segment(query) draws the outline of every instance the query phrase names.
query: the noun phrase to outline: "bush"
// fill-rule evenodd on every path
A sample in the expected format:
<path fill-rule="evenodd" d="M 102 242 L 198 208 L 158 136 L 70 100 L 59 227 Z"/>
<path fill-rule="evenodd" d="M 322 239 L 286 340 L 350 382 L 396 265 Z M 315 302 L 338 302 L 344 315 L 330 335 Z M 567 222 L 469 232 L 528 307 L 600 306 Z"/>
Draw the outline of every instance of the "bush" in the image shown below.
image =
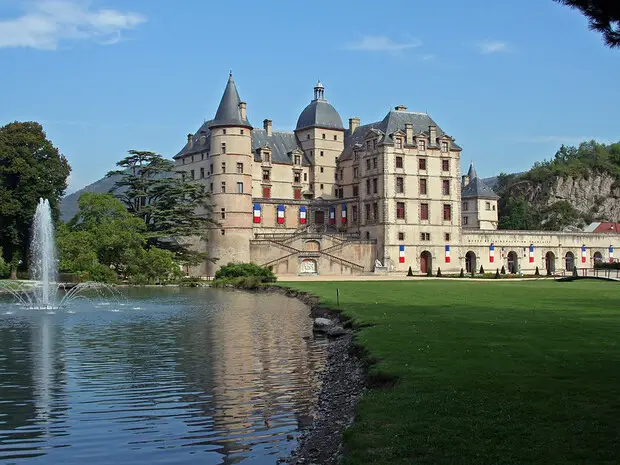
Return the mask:
<path fill-rule="evenodd" d="M 479 273 L 481 274 L 484 274 L 485 272 L 483 267 L 481 264 L 480 269 Z"/>
<path fill-rule="evenodd" d="M 427 277 L 431 277 L 433 276 L 432 272 L 432 268 L 430 267 L 428 267 L 427 270 Z"/>
<path fill-rule="evenodd" d="M 620 262 L 595 262 L 594 267 L 596 269 L 620 269 Z"/>
<path fill-rule="evenodd" d="M 260 277 L 254 276 L 240 276 L 242 277 L 225 278 L 221 278 L 217 279 L 212 282 L 212 286 L 217 288 L 228 287 L 232 287 L 240 289 L 251 290 L 255 290 L 260 288 L 264 286 L 264 283 Z"/>
<path fill-rule="evenodd" d="M 439 277 L 442 277 L 441 270 L 438 266 L 437 275 L 435 276 Z"/>
<path fill-rule="evenodd" d="M 550 268 L 547 268 L 547 272 L 546 274 L 547 276 L 551 276 L 552 275 L 551 270 Z"/>
<path fill-rule="evenodd" d="M 0 278 L 5 279 L 3 278 L 8 278 L 10 275 L 11 267 L 10 269 L 10 264 L 6 262 L 3 258 L 2 253 L 2 248 L 0 248 Z"/>
<path fill-rule="evenodd" d="M 540 276 L 540 273 L 539 268 L 537 265 L 536 267 L 534 276 Z"/>
<path fill-rule="evenodd" d="M 501 274 L 506 274 L 506 270 L 504 265 L 502 265 L 501 272 Z"/>
<path fill-rule="evenodd" d="M 407 274 L 408 278 L 409 277 L 413 276 L 413 274 L 411 266 L 409 266 Z"/>
<path fill-rule="evenodd" d="M 574 277 L 578 277 L 578 272 L 577 267 L 574 266 L 573 269 L 572 276 Z"/>
<path fill-rule="evenodd" d="M 460 270 L 460 274 L 459 276 L 460 278 L 464 278 L 464 270 L 462 267 Z"/>
<path fill-rule="evenodd" d="M 82 277 L 82 281 L 91 281 L 103 283 L 113 284 L 118 282 L 118 276 L 116 272 L 108 266 L 97 263 L 88 267 L 88 269 L 83 272 Z"/>
<path fill-rule="evenodd" d="M 242 263 L 238 264 L 230 263 L 223 266 L 216 272 L 215 279 L 226 279 L 246 277 L 255 277 L 259 279 L 261 283 L 275 282 L 277 278 L 269 268 L 259 266 L 253 263 Z"/>
<path fill-rule="evenodd" d="M 500 279 L 500 273 L 499 269 L 500 268 L 496 269 L 496 273 L 494 278 L 496 279 Z"/>

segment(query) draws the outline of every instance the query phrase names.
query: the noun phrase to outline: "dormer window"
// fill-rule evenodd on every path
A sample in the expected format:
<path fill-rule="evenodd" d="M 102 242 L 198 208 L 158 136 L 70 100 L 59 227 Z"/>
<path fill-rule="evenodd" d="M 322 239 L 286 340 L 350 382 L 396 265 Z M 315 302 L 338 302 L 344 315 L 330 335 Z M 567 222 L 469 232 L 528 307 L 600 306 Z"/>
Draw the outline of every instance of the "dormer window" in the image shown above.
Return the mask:
<path fill-rule="evenodd" d="M 268 152 L 264 152 L 263 160 L 266 162 L 270 162 L 270 153 Z"/>
<path fill-rule="evenodd" d="M 425 151 L 426 149 L 426 142 L 423 140 L 419 140 L 417 143 L 418 152 L 419 151 Z"/>
<path fill-rule="evenodd" d="M 396 137 L 396 148 L 398 149 L 402 149 L 403 147 L 403 142 L 402 138 L 398 137 L 397 139 Z"/>
<path fill-rule="evenodd" d="M 223 135 L 226 135 L 227 134 L 227 130 L 225 129 L 222 130 Z"/>
<path fill-rule="evenodd" d="M 294 155 L 294 164 L 299 165 L 300 163 L 300 155 Z"/>
<path fill-rule="evenodd" d="M 377 145 L 377 139 L 373 139 L 373 149 L 376 149 Z"/>
<path fill-rule="evenodd" d="M 441 152 L 447 153 L 448 151 L 448 142 L 444 142 L 446 141 L 442 142 L 441 143 Z"/>
<path fill-rule="evenodd" d="M 369 152 L 371 151 L 371 145 L 370 141 L 367 141 L 366 144 L 366 151 Z"/>

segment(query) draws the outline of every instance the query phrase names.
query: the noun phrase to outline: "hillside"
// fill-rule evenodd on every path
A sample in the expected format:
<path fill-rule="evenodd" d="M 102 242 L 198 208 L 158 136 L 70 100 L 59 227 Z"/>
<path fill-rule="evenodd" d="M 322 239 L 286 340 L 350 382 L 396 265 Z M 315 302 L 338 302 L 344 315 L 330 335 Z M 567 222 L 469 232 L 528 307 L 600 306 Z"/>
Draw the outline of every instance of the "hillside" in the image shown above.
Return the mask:
<path fill-rule="evenodd" d="M 115 183 L 119 178 L 119 176 L 113 176 L 109 178 L 103 178 L 71 194 L 67 195 L 61 200 L 60 207 L 60 217 L 63 222 L 66 222 L 73 218 L 78 211 L 78 201 L 81 194 L 86 192 L 101 193 L 108 193 Z"/>
<path fill-rule="evenodd" d="M 593 221 L 617 221 L 620 216 L 620 143 L 607 145 L 592 141 L 583 143 L 578 147 L 561 147 L 552 160 L 536 163 L 532 169 L 520 175 L 499 175 L 495 189 L 500 196 L 499 205 L 499 229 L 548 230 L 581 230 Z"/>

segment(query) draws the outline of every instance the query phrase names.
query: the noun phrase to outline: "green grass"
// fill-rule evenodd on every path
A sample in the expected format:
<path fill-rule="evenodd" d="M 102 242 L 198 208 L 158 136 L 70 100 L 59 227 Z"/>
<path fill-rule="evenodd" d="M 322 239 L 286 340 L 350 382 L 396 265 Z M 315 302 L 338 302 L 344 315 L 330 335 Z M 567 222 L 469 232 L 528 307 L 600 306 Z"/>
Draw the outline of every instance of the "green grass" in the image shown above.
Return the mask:
<path fill-rule="evenodd" d="M 406 281 L 402 282 L 336 282 L 290 283 L 289 286 L 320 296 L 323 304 L 336 308 L 336 288 L 340 289 L 341 308 L 358 323 L 375 325 L 361 328 L 356 340 L 380 361 L 372 370 L 399 377 L 395 387 L 369 390 L 360 402 L 355 423 L 344 435 L 348 451 L 347 464 L 616 464 L 620 463 L 620 283 L 582 282 L 511 282 Z"/>

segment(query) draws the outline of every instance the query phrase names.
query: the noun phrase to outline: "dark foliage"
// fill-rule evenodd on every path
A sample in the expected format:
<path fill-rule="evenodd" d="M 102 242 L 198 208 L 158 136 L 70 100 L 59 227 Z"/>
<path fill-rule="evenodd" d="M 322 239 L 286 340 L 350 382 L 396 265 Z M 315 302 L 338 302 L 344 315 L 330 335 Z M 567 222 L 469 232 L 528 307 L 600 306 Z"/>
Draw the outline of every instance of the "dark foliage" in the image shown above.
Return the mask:
<path fill-rule="evenodd" d="M 602 34 L 606 45 L 612 48 L 616 47 L 620 47 L 620 3 L 616 0 L 554 0 L 557 2 L 579 10 L 588 20 L 590 29 L 594 31 Z"/>

